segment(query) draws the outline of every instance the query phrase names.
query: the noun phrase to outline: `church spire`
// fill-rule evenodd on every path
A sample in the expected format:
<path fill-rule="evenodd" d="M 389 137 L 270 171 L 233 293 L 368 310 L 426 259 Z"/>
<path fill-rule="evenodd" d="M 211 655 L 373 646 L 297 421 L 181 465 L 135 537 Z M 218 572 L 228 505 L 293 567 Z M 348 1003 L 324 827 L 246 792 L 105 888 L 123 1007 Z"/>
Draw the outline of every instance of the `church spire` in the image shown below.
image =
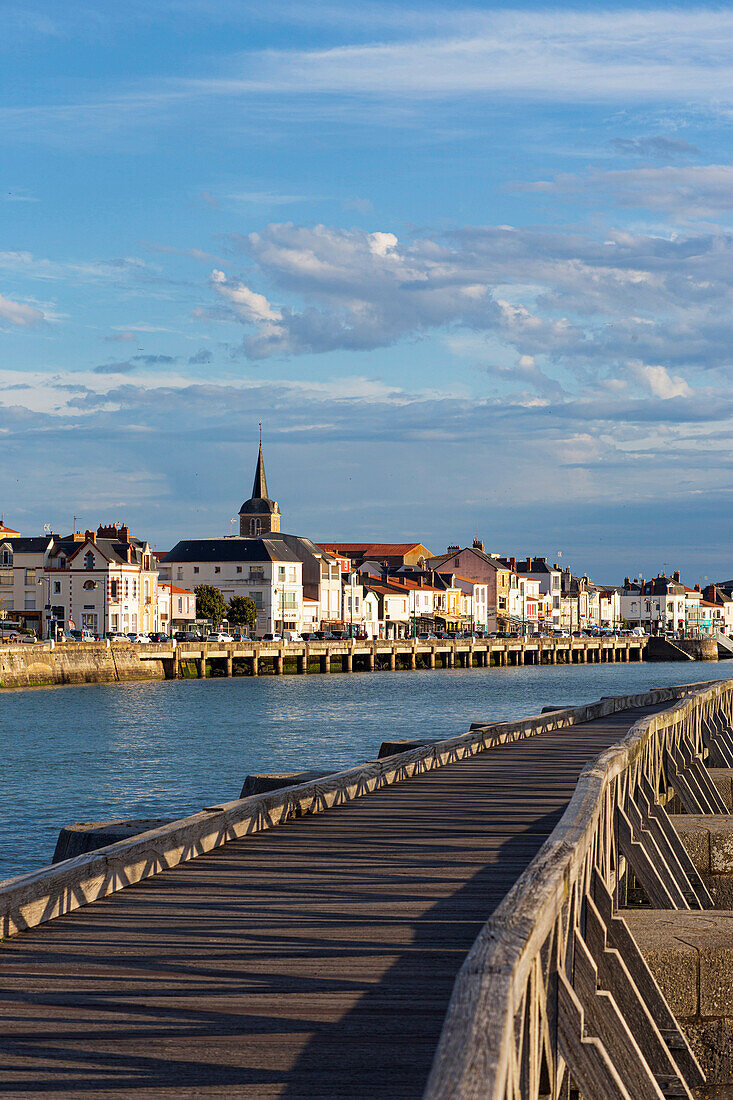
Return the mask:
<path fill-rule="evenodd" d="M 265 468 L 262 449 L 261 426 L 260 424 L 260 436 L 259 451 L 253 486 L 251 497 L 253 499 L 269 499 L 267 485 Z"/>
<path fill-rule="evenodd" d="M 262 426 L 260 422 L 260 436 L 258 456 L 251 498 L 243 504 L 239 512 L 240 524 L 240 535 L 247 537 L 260 537 L 266 534 L 280 532 L 280 513 L 278 503 L 269 499 L 262 445 Z"/>

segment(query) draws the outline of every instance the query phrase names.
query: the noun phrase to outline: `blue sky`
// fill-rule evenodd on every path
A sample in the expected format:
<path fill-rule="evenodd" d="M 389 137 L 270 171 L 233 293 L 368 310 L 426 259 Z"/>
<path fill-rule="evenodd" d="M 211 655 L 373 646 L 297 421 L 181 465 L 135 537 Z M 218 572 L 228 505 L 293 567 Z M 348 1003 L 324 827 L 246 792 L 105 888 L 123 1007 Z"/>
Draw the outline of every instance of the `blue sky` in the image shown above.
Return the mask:
<path fill-rule="evenodd" d="M 680 566 L 689 580 L 731 577 L 733 291 L 731 122 L 733 117 L 733 11 L 728 7 L 526 4 L 519 12 L 499 5 L 252 3 L 232 0 L 136 0 L 126 3 L 1 4 L 3 94 L 0 109 L 0 447 L 5 521 L 25 533 L 122 520 L 162 549 L 179 537 L 226 533 L 251 484 L 259 420 L 263 421 L 270 486 L 289 529 L 320 538 L 419 539 L 436 551 L 479 534 L 491 551 L 546 554 L 604 581 Z"/>

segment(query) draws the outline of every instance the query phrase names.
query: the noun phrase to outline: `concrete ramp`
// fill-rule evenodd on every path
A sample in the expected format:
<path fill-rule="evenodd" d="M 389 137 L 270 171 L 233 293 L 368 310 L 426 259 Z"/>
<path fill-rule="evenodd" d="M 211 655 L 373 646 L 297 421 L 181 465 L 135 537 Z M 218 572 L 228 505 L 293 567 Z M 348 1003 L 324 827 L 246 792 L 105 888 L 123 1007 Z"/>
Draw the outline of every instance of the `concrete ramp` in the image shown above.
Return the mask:
<path fill-rule="evenodd" d="M 719 659 L 733 658 L 733 640 L 725 635 L 718 632 L 715 639 L 717 643 Z"/>
<path fill-rule="evenodd" d="M 649 638 L 646 649 L 646 659 L 652 661 L 694 661 L 695 657 L 667 638 L 653 636 Z"/>

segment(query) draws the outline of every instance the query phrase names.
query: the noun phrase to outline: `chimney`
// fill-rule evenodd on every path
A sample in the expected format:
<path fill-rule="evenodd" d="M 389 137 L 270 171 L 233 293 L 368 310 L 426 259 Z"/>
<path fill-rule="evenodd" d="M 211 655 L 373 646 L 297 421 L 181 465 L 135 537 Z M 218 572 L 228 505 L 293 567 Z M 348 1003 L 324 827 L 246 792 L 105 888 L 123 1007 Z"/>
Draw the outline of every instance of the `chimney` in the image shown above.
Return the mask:
<path fill-rule="evenodd" d="M 516 571 L 516 558 L 512 556 L 509 560 L 509 563 L 511 571 L 514 572 Z"/>
<path fill-rule="evenodd" d="M 526 560 L 525 567 L 527 572 L 531 572 L 532 566 L 532 561 L 531 557 L 527 557 Z"/>
<path fill-rule="evenodd" d="M 460 552 L 460 547 L 457 545 L 449 545 L 447 548 L 447 554 L 456 554 Z"/>
<path fill-rule="evenodd" d="M 630 579 L 627 575 L 624 579 L 624 588 L 628 588 L 630 584 Z"/>
<path fill-rule="evenodd" d="M 96 533 L 86 529 L 85 536 L 85 540 L 89 540 L 96 543 Z"/>
<path fill-rule="evenodd" d="M 700 587 L 699 583 L 694 586 L 694 591 L 699 592 L 700 592 Z"/>
<path fill-rule="evenodd" d="M 545 557 L 540 557 L 538 560 L 542 563 L 546 565 L 547 561 L 547 558 Z"/>
<path fill-rule="evenodd" d="M 475 537 L 473 541 L 473 547 L 484 553 L 484 542 L 477 537 Z"/>
<path fill-rule="evenodd" d="M 673 580 L 677 583 L 681 583 L 681 576 L 680 571 L 675 571 L 673 574 Z"/>

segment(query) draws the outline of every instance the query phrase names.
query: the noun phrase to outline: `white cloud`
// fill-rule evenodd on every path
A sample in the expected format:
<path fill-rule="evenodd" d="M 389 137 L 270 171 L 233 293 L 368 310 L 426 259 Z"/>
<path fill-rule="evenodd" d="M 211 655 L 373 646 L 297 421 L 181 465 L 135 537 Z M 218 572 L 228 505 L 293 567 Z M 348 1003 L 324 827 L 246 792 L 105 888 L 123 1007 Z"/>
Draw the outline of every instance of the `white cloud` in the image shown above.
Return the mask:
<path fill-rule="evenodd" d="M 662 166 L 610 171 L 593 171 L 584 175 L 562 174 L 552 179 L 521 185 L 521 190 L 556 194 L 574 199 L 581 195 L 597 200 L 611 200 L 628 207 L 658 209 L 674 212 L 681 220 L 725 214 L 733 210 L 733 164 L 711 164 L 707 165 Z"/>
<path fill-rule="evenodd" d="M 250 323 L 273 322 L 279 321 L 282 316 L 281 312 L 271 306 L 265 296 L 252 291 L 242 283 L 231 283 L 223 272 L 215 269 L 211 275 L 211 281 L 217 292 L 227 300 L 241 319 Z"/>
<path fill-rule="evenodd" d="M 694 393 L 683 377 L 670 375 L 666 368 L 660 365 L 655 365 L 640 363 L 633 363 L 629 369 L 629 373 L 635 378 L 637 382 L 653 396 L 666 400 L 677 397 L 691 397 Z"/>
<path fill-rule="evenodd" d="M 46 320 L 44 313 L 33 306 L 15 301 L 0 295 L 0 320 L 18 327 L 28 328 L 36 326 Z"/>

